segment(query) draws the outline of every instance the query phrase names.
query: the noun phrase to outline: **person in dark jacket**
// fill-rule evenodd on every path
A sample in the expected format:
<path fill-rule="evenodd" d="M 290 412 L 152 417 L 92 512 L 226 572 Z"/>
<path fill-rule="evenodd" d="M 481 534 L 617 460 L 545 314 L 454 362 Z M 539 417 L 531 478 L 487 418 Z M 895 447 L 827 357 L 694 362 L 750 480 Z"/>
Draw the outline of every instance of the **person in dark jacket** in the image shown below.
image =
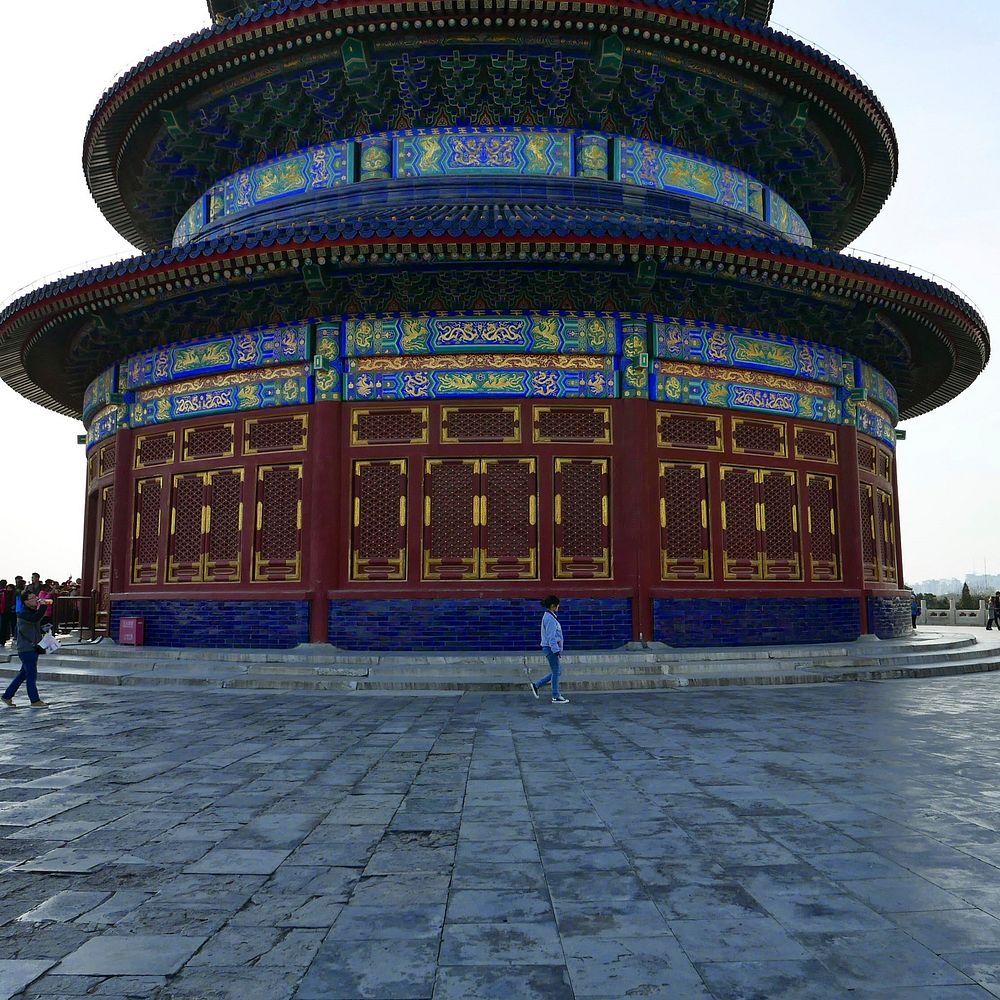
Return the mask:
<path fill-rule="evenodd" d="M 38 652 L 36 647 L 42 638 L 45 607 L 41 606 L 37 594 L 25 592 L 22 601 L 23 607 L 17 616 L 17 651 L 22 664 L 21 670 L 13 679 L 0 700 L 9 707 L 16 708 L 13 698 L 22 683 L 26 684 L 31 708 L 45 708 L 49 705 L 40 699 L 36 684 Z"/>
<path fill-rule="evenodd" d="M 16 636 L 16 612 L 15 608 L 16 598 L 14 586 L 8 583 L 6 579 L 0 579 L 0 647 L 6 646 L 7 641 Z"/>

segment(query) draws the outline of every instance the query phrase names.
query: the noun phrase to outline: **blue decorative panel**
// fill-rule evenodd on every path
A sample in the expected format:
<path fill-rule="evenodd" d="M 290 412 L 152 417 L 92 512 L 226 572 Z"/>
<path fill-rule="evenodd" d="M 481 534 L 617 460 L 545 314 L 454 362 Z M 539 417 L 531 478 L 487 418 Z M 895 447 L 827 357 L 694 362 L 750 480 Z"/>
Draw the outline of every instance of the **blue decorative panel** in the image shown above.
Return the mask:
<path fill-rule="evenodd" d="M 654 598 L 653 603 L 653 635 L 656 640 L 678 647 L 699 647 L 841 642 L 856 640 L 860 634 L 860 604 L 856 597 L 810 597 L 788 598 L 753 597 L 749 598 Z"/>
<path fill-rule="evenodd" d="M 111 636 L 118 640 L 121 617 L 134 616 L 144 618 L 146 645 L 167 647 L 287 649 L 309 641 L 309 602 L 296 600 L 277 601 L 153 600 L 146 601 L 127 600 L 113 602 L 111 614 Z"/>
<path fill-rule="evenodd" d="M 768 191 L 767 198 L 767 223 L 779 232 L 785 235 L 790 241 L 809 246 L 813 245 L 810 232 L 804 221 L 785 200 L 773 192 Z"/>
<path fill-rule="evenodd" d="M 749 179 L 746 174 L 723 164 L 658 143 L 621 137 L 618 141 L 619 155 L 619 180 L 623 183 L 663 190 L 676 191 L 750 214 Z"/>
<path fill-rule="evenodd" d="M 87 428 L 87 446 L 89 447 L 116 434 L 122 424 L 125 413 L 125 408 L 121 406 L 112 406 L 98 412 Z"/>
<path fill-rule="evenodd" d="M 170 383 L 180 378 L 209 373 L 251 369 L 306 360 L 308 324 L 301 323 L 271 328 L 246 330 L 224 336 L 166 346 L 131 356 L 123 363 L 126 389 L 132 390 L 151 385 Z"/>
<path fill-rule="evenodd" d="M 655 399 L 664 401 L 760 412 L 832 423 L 841 423 L 841 404 L 831 387 L 819 383 L 718 367 L 693 365 L 660 361 L 656 365 L 655 382 Z"/>
<path fill-rule="evenodd" d="M 314 400 L 319 402 L 340 400 L 342 393 L 342 372 L 338 362 L 341 354 L 342 326 L 341 322 L 319 322 L 315 328 L 315 351 L 317 356 L 323 358 L 326 364 L 325 368 L 315 371 L 313 375 L 314 389 Z"/>
<path fill-rule="evenodd" d="M 113 365 L 101 373 L 87 388 L 84 395 L 82 414 L 84 421 L 89 421 L 90 417 L 101 408 L 109 404 L 113 393 L 117 391 L 117 366 Z"/>
<path fill-rule="evenodd" d="M 908 636 L 912 633 L 911 596 L 908 592 L 889 595 L 879 595 L 869 594 L 867 598 L 868 608 L 869 630 L 881 639 L 887 639 Z"/>
<path fill-rule="evenodd" d="M 566 132 L 475 128 L 470 129 L 422 131 L 398 136 L 395 140 L 395 176 L 402 178 L 471 174 L 488 176 L 509 174 L 522 175 L 569 177 L 573 171 L 571 134 Z"/>
<path fill-rule="evenodd" d="M 871 366 L 859 359 L 855 359 L 855 384 L 860 388 L 866 389 L 871 400 L 879 404 L 887 410 L 894 421 L 898 418 L 898 397 L 895 389 L 884 376 Z"/>
<path fill-rule="evenodd" d="M 654 323 L 657 357 L 674 361 L 688 361 L 791 375 L 835 385 L 845 385 L 845 363 L 853 364 L 853 359 L 839 351 L 821 344 L 759 330 L 748 329 L 693 319 L 670 317 Z"/>
<path fill-rule="evenodd" d="M 889 414 L 876 405 L 869 402 L 855 404 L 849 401 L 845 401 L 844 411 L 849 423 L 853 422 L 860 432 L 877 439 L 893 447 L 896 440 L 893 421 Z"/>
<path fill-rule="evenodd" d="M 446 599 L 383 600 L 335 600 L 330 602 L 328 639 L 334 645 L 345 649 L 389 651 L 426 651 L 539 652 L 539 623 L 541 611 L 538 601 L 486 598 L 478 600 Z M 559 614 L 568 651 L 619 648 L 632 639 L 631 600 L 623 598 L 569 598 L 563 599 Z"/>
<path fill-rule="evenodd" d="M 472 397 L 513 397 L 616 398 L 618 384 L 613 359 L 604 357 L 583 357 L 561 356 L 550 359 L 531 355 L 456 355 L 444 357 L 410 358 L 365 358 L 348 360 L 345 399 L 349 401 L 397 400 Z"/>
<path fill-rule="evenodd" d="M 139 390 L 130 408 L 130 427 L 137 427 L 219 413 L 303 404 L 308 402 L 308 365 L 292 366 L 210 376 Z"/>
<path fill-rule="evenodd" d="M 812 240 L 804 222 L 785 200 L 742 171 L 706 157 L 660 143 L 581 130 L 539 128 L 457 127 L 410 130 L 362 136 L 302 149 L 241 170 L 215 184 L 181 217 L 172 240 L 176 247 L 197 238 L 206 227 L 277 200 L 374 180 L 438 180 L 444 177 L 510 177 L 600 180 L 682 194 L 737 211 L 773 228 L 781 236 L 810 246 Z"/>
<path fill-rule="evenodd" d="M 446 354 L 510 351 L 518 352 L 610 355 L 616 352 L 618 321 L 611 315 L 530 313 L 506 314 L 443 314 L 429 313 L 406 316 L 364 316 L 348 319 L 345 324 L 345 352 L 347 356 Z"/>

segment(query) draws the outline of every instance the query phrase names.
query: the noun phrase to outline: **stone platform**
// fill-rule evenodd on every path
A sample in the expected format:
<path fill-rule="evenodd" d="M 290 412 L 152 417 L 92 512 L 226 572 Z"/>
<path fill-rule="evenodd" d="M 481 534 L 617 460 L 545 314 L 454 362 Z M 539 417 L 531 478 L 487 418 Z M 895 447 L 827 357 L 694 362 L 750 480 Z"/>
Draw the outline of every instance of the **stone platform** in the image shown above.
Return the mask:
<path fill-rule="evenodd" d="M 40 680 L 125 686 L 183 686 L 273 690 L 448 694 L 467 692 L 508 692 L 525 689 L 526 672 L 537 678 L 547 671 L 542 655 L 386 653 L 363 654 L 309 646 L 287 651 L 224 649 L 170 649 L 67 642 L 59 652 L 40 659 Z M 609 652 L 569 652 L 563 657 L 563 686 L 567 693 L 670 690 L 735 685 L 774 685 L 877 680 L 948 675 L 1000 670 L 1000 635 L 982 630 L 919 629 L 910 638 L 882 641 L 874 639 L 835 644 L 705 649 L 675 649 L 655 644 Z M 0 677 L 13 676 L 20 664 L 11 650 L 0 651 Z"/>
<path fill-rule="evenodd" d="M 362 1000 L 621 1000 L 626 997 L 689 1000 L 984 1000 L 1000 995 L 1000 823 L 996 777 L 1000 763 L 1000 674 L 892 683 L 692 690 L 685 697 L 590 694 L 558 708 L 524 694 L 358 697 L 341 694 L 41 684 L 52 709 L 0 712 L 0 938 L 0 996 L 32 1000 Z"/>

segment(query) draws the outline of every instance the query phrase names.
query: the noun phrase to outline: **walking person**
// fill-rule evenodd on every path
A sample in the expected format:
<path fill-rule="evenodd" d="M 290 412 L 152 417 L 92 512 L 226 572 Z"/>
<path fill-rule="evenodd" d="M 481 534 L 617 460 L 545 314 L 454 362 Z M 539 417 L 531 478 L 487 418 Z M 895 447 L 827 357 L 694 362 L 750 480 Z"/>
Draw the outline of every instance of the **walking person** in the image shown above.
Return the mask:
<path fill-rule="evenodd" d="M 529 681 L 533 696 L 537 699 L 539 690 L 551 682 L 553 704 L 567 704 L 569 700 L 561 695 L 559 687 L 560 671 L 560 659 L 564 646 L 563 631 L 557 617 L 560 602 L 557 596 L 550 595 L 541 602 L 544 610 L 541 622 L 541 646 L 545 653 L 551 672 L 537 683 Z"/>
<path fill-rule="evenodd" d="M 988 614 L 988 619 L 987 628 L 989 628 L 989 623 L 991 622 L 996 625 L 997 629 L 1000 630 L 1000 591 L 998 591 L 990 598 Z"/>
<path fill-rule="evenodd" d="M 41 700 L 36 686 L 38 651 L 38 644 L 42 638 L 42 624 L 45 613 L 45 607 L 40 605 L 38 595 L 26 590 L 22 599 L 23 607 L 17 616 L 17 651 L 22 664 L 21 670 L 13 679 L 0 700 L 9 707 L 16 708 L 13 698 L 22 683 L 25 683 L 32 708 L 45 708 L 49 705 Z"/>

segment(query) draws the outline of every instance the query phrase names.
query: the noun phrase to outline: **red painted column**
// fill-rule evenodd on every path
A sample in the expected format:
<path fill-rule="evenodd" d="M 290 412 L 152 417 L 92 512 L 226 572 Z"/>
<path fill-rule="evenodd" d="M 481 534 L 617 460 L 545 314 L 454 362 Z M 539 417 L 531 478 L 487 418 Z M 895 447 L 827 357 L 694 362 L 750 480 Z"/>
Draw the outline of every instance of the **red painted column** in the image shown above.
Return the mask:
<path fill-rule="evenodd" d="M 841 551 L 844 584 L 859 595 L 861 633 L 866 635 L 869 631 L 861 540 L 860 481 L 857 457 L 857 430 L 850 426 L 841 426 L 838 430 L 838 503 L 840 523 Z"/>
<path fill-rule="evenodd" d="M 130 430 L 120 430 L 116 436 L 116 448 L 114 482 L 114 506 L 112 518 L 112 528 L 111 571 L 109 588 L 112 596 L 126 592 L 131 582 L 130 566 L 132 551 L 134 516 L 134 486 L 132 470 L 133 439 L 134 433 Z"/>
<path fill-rule="evenodd" d="M 329 590 L 340 587 L 342 570 L 337 561 L 337 532 L 342 518 L 342 498 L 339 486 L 341 438 L 340 427 L 343 403 L 321 402 L 313 405 L 309 412 L 309 474 L 307 478 L 308 502 L 305 507 L 309 514 L 304 537 L 307 546 L 306 559 L 310 597 L 309 642 L 326 643 L 328 639 Z"/>
<path fill-rule="evenodd" d="M 898 487 L 898 443 L 892 464 L 892 487 L 894 526 L 893 524 L 896 553 L 897 581 L 898 588 L 903 589 L 905 582 L 903 568 L 901 530 L 900 499 Z"/>
<path fill-rule="evenodd" d="M 655 495 L 656 477 L 653 473 L 656 466 L 656 453 L 649 425 L 653 410 L 651 402 L 644 399 L 628 399 L 621 401 L 616 453 L 618 483 L 615 527 L 617 531 L 615 563 L 615 579 L 632 588 L 632 640 L 637 641 L 641 635 L 647 641 L 652 638 L 652 613 L 650 587 L 656 577 L 651 575 L 650 565 L 651 557 L 658 556 L 658 546 L 651 544 L 650 526 L 657 524 L 658 503 Z"/>

